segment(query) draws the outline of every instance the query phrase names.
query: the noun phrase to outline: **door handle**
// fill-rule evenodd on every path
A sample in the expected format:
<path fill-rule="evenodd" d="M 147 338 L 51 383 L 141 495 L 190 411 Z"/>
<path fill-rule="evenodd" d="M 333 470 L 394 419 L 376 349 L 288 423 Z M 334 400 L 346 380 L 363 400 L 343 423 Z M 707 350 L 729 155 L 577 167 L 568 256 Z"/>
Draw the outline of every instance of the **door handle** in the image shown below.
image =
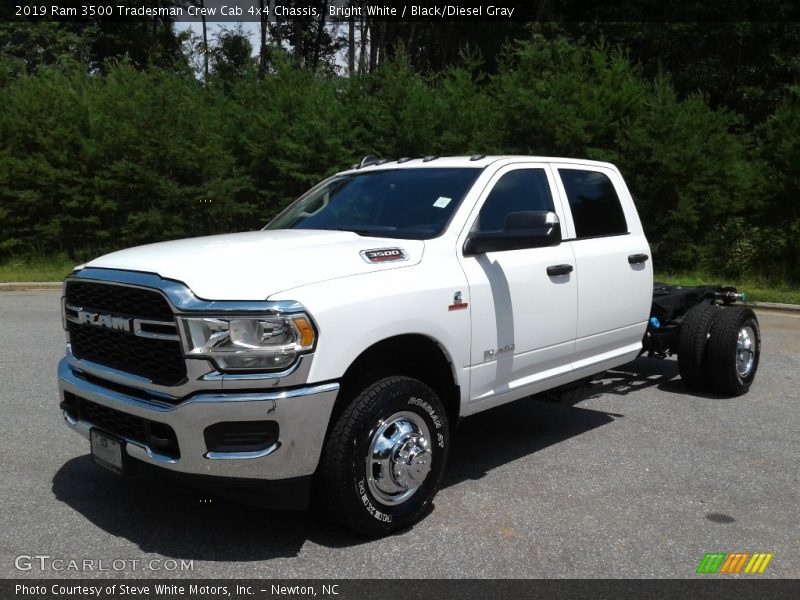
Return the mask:
<path fill-rule="evenodd" d="M 646 254 L 633 254 L 628 256 L 628 261 L 630 265 L 637 264 L 641 264 L 647 261 L 650 257 Z"/>
<path fill-rule="evenodd" d="M 573 266 L 569 264 L 561 264 L 559 265 L 548 266 L 546 270 L 548 275 L 552 277 L 555 276 L 565 275 L 571 273 L 573 270 Z"/>

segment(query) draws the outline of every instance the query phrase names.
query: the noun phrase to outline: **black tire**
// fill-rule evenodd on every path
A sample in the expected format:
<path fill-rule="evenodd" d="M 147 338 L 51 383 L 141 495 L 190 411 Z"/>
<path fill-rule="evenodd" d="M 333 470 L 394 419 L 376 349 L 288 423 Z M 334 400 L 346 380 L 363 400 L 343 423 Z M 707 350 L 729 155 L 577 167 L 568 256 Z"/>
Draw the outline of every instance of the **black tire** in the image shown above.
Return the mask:
<path fill-rule="evenodd" d="M 701 304 L 693 307 L 687 312 L 681 325 L 678 340 L 678 368 L 682 381 L 687 388 L 693 390 L 706 390 L 710 386 L 706 362 L 709 335 L 716 318 L 721 311 L 719 307 L 707 304 Z"/>
<path fill-rule="evenodd" d="M 345 527 L 369 537 L 379 537 L 409 526 L 421 519 L 429 508 L 438 489 L 448 456 L 450 439 L 447 415 L 441 402 L 433 390 L 422 382 L 408 377 L 394 376 L 381 379 L 363 389 L 344 409 L 335 422 L 325 445 L 319 476 L 317 499 L 329 513 Z M 375 439 L 388 440 L 392 431 L 399 432 L 406 423 L 425 425 L 427 432 L 433 439 L 428 440 L 429 455 L 423 456 L 431 468 L 417 489 L 404 499 L 400 491 L 393 497 L 375 483 L 385 478 L 375 476 L 375 468 L 381 473 L 381 467 L 373 464 L 372 477 L 367 471 L 367 458 L 373 456 L 371 449 Z M 392 478 L 386 485 L 397 484 Z M 392 421 L 400 424 L 392 428 Z"/>
<path fill-rule="evenodd" d="M 712 327 L 708 347 L 708 376 L 714 391 L 729 396 L 737 396 L 747 393 L 756 375 L 760 357 L 761 342 L 759 325 L 755 314 L 749 307 L 731 306 L 721 310 Z M 739 362 L 740 356 L 744 364 L 748 363 L 748 359 L 752 358 L 749 369 L 745 369 L 746 365 Z M 740 347 L 740 331 L 744 336 Z M 748 345 L 747 339 L 749 339 L 749 350 L 744 350 Z"/>

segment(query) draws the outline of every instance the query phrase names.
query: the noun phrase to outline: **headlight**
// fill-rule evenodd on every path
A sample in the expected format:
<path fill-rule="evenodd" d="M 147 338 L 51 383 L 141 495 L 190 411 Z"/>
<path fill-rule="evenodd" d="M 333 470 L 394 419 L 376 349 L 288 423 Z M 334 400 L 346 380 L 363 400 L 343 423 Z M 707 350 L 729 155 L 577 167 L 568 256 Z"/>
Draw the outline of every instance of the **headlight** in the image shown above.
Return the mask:
<path fill-rule="evenodd" d="M 309 319 L 303 315 L 273 317 L 179 317 L 186 346 L 185 350 L 189 356 L 203 356 L 213 359 L 222 370 L 242 370 L 275 369 L 287 367 L 294 361 L 299 353 L 313 349 L 315 333 Z"/>

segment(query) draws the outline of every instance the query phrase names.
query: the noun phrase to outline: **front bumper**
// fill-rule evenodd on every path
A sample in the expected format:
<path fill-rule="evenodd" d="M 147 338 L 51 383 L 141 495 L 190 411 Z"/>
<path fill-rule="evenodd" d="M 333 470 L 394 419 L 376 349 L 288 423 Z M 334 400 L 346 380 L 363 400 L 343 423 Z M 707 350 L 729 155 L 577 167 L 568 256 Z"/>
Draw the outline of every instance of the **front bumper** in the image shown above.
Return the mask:
<path fill-rule="evenodd" d="M 263 480 L 276 480 L 309 476 L 316 470 L 333 405 L 339 390 L 338 382 L 271 392 L 206 392 L 196 393 L 177 405 L 145 400 L 105 386 L 96 380 L 87 378 L 65 358 L 58 365 L 59 392 L 63 401 L 67 392 L 83 399 L 133 416 L 170 426 L 174 430 L 180 450 L 180 458 L 172 458 L 158 453 L 140 441 L 126 438 L 125 450 L 130 457 L 149 464 L 179 473 L 217 477 Z M 279 441 L 268 448 L 255 452 L 237 452 L 209 453 L 206 447 L 203 430 L 218 422 L 276 420 L 280 429 Z M 88 439 L 94 423 L 73 418 L 65 410 L 64 418 L 67 425 Z"/>

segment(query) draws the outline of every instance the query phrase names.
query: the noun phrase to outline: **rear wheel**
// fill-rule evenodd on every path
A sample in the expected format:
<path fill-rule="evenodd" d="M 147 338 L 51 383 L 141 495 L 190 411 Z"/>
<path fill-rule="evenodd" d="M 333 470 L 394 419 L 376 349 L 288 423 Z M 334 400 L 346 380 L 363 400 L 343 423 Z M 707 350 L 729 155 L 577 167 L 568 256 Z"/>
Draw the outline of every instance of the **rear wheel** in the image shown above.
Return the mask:
<path fill-rule="evenodd" d="M 708 304 L 701 304 L 691 308 L 686 314 L 680 328 L 678 340 L 678 365 L 680 376 L 687 388 L 695 390 L 703 390 L 709 388 L 709 381 L 707 367 L 707 345 L 712 327 L 720 311 L 719 307 Z"/>
<path fill-rule="evenodd" d="M 431 388 L 416 379 L 395 376 L 382 379 L 368 386 L 346 406 L 334 425 L 325 448 L 321 466 L 319 498 L 331 514 L 344 526 L 371 537 L 381 536 L 415 523 L 424 515 L 437 491 L 443 474 L 449 448 L 449 431 L 446 413 L 439 398 Z"/>
<path fill-rule="evenodd" d="M 708 376 L 715 391 L 725 395 L 736 396 L 746 393 L 753 381 L 759 364 L 761 342 L 759 325 L 755 314 L 749 307 L 733 306 L 721 310 L 712 327 L 708 347 Z"/>

